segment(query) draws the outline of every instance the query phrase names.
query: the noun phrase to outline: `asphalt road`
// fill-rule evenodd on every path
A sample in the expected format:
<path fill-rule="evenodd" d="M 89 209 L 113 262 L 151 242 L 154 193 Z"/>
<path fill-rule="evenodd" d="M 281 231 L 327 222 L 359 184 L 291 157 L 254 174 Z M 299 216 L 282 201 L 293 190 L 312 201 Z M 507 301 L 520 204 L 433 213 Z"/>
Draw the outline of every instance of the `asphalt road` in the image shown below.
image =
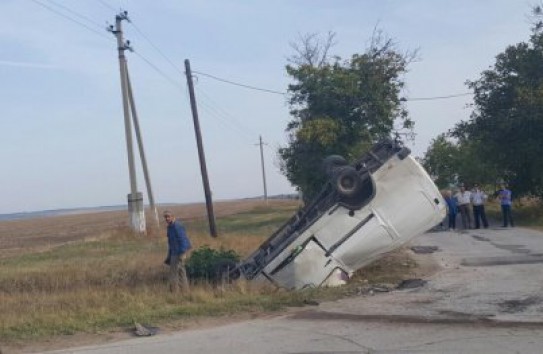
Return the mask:
<path fill-rule="evenodd" d="M 434 253 L 415 255 L 420 261 L 429 264 L 436 261 L 442 269 L 426 279 L 426 284 L 418 288 L 367 293 L 334 302 L 325 303 L 274 318 L 254 320 L 205 329 L 185 331 L 123 341 L 105 345 L 50 352 L 55 353 L 273 353 L 519 353 L 543 353 L 543 271 L 543 233 L 520 228 L 471 230 L 465 232 L 435 232 L 419 236 L 411 245 L 438 247 Z"/>

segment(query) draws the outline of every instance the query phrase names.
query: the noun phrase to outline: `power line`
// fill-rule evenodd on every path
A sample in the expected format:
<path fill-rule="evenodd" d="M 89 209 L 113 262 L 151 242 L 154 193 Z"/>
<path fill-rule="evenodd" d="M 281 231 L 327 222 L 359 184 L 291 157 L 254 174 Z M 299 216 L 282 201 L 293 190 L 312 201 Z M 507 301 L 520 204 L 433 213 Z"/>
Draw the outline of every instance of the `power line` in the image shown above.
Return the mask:
<path fill-rule="evenodd" d="M 245 88 L 280 95 L 284 96 L 288 93 L 275 90 L 264 88 L 258 87 L 251 85 L 245 84 L 222 78 L 206 73 L 199 71 L 193 71 L 194 74 L 198 74 L 221 82 Z M 186 74 L 156 45 L 155 45 L 153 41 L 140 30 L 136 24 L 131 21 L 130 23 L 134 28 L 173 68 L 182 75 Z M 445 96 L 425 97 L 405 99 L 405 101 L 420 101 L 444 99 L 459 97 L 464 96 L 471 95 L 471 93 L 463 93 L 459 94 L 454 94 Z M 164 76 L 166 75 L 160 71 L 155 65 L 146 60 L 150 66 L 151 65 Z M 101 2 L 103 0 L 98 0 Z"/>
<path fill-rule="evenodd" d="M 218 77 L 213 75 L 198 71 L 193 71 L 193 73 L 208 77 L 221 82 L 246 88 L 265 92 L 282 95 L 286 95 L 288 93 L 269 89 L 257 87 L 250 85 L 244 84 L 229 80 Z M 418 101 L 431 100 L 446 99 L 470 95 L 473 93 L 461 93 L 459 94 L 455 94 L 443 96 L 425 97 L 405 99 L 405 101 Z"/>
<path fill-rule="evenodd" d="M 48 2 L 58 7 L 63 9 L 68 12 L 98 27 L 99 28 L 103 28 L 102 24 L 100 24 L 96 22 L 92 19 L 69 8 L 61 4 L 60 4 L 53 0 L 45 0 Z"/>
<path fill-rule="evenodd" d="M 224 128 L 236 130 L 249 139 L 253 138 L 233 116 L 223 109 L 207 95 L 201 87 L 195 87 L 203 97 L 199 101 L 201 108 L 207 112 L 209 116 L 215 119 L 217 123 L 221 125 Z M 154 50 L 178 72 L 183 76 L 185 75 L 184 71 L 180 70 L 178 66 L 138 27 L 132 20 L 130 23 L 139 34 L 152 46 Z M 149 60 L 142 57 L 143 60 L 162 76 L 171 82 L 171 79 L 161 70 Z M 186 90 L 182 92 L 188 97 Z"/>
<path fill-rule="evenodd" d="M 208 102 L 204 100 L 200 100 L 201 106 L 221 125 L 226 128 L 236 128 L 236 130 L 249 138 L 250 135 L 238 121 L 230 114 L 223 109 L 206 94 L 202 88 L 198 87 L 197 88 L 199 92 Z M 164 59 L 179 73 L 184 76 L 185 74 L 158 46 L 154 44 L 152 40 L 146 35 L 143 32 L 132 20 L 130 23 L 134 28 L 154 49 Z M 170 77 L 149 60 L 137 53 L 148 65 L 149 65 L 162 76 L 172 83 L 173 83 Z M 183 93 L 187 95 L 186 89 Z M 175 86 L 179 86 L 176 83 Z"/>
<path fill-rule="evenodd" d="M 445 99 L 459 97 L 463 96 L 472 95 L 472 93 L 462 93 L 458 94 L 455 94 L 444 96 L 427 97 L 415 98 L 406 99 L 406 101 L 419 101 L 432 100 Z"/>
<path fill-rule="evenodd" d="M 109 37 L 102 33 L 71 17 L 62 13 L 47 5 L 39 1 L 35 0 L 29 0 L 60 16 L 79 25 L 96 34 L 103 38 L 105 38 L 111 41 L 111 37 Z"/>
<path fill-rule="evenodd" d="M 135 54 L 139 57 L 164 78 L 174 86 L 181 91 L 186 94 L 181 85 L 173 80 L 166 74 L 161 70 L 154 64 L 149 60 L 139 53 L 135 51 L 132 52 Z"/>
<path fill-rule="evenodd" d="M 235 127 L 242 133 L 248 137 L 252 140 L 256 134 L 250 133 L 247 128 L 239 122 L 237 118 L 224 109 L 215 101 L 200 87 L 195 87 L 201 95 L 211 103 L 207 106 L 213 110 L 216 114 L 224 116 L 228 120 L 229 120 L 231 125 Z"/>
<path fill-rule="evenodd" d="M 102 4 L 105 7 L 115 12 L 118 10 L 116 9 L 112 6 L 108 4 L 102 0 L 98 0 L 98 2 Z"/>
<path fill-rule="evenodd" d="M 129 22 L 134 28 L 151 46 L 177 71 L 182 75 L 184 76 L 186 74 L 181 70 L 180 70 L 176 64 L 167 56 L 161 51 L 159 47 L 154 44 L 149 38 L 149 37 L 144 34 L 133 22 Z"/>
<path fill-rule="evenodd" d="M 240 83 L 228 80 L 209 74 L 198 71 L 193 71 L 193 73 L 208 77 L 215 80 L 229 84 L 242 87 L 249 89 L 280 95 L 287 95 L 285 94 L 287 93 L 278 91 L 254 86 Z"/>
<path fill-rule="evenodd" d="M 253 90 L 275 94 L 284 96 L 288 93 L 275 90 L 258 87 L 225 79 L 206 73 L 199 71 L 192 71 L 197 74 L 225 83 Z M 111 38 L 85 24 L 37 0 L 29 0 L 54 13 L 87 29 L 103 38 L 109 39 Z M 131 22 L 136 31 L 177 71 L 184 75 L 184 72 L 180 70 L 174 62 L 139 29 L 136 25 Z M 50 3 L 98 27 L 102 26 L 90 18 L 52 0 L 45 0 Z M 473 93 L 462 93 L 443 96 L 424 97 L 405 99 L 405 101 L 424 101 L 455 98 L 470 95 Z M 179 84 L 174 81 L 155 65 L 136 51 L 137 55 L 168 81 L 178 88 L 180 88 Z M 114 7 L 106 3 L 102 0 L 97 1 L 110 10 L 117 11 Z M 182 90 L 185 94 L 186 92 Z"/>

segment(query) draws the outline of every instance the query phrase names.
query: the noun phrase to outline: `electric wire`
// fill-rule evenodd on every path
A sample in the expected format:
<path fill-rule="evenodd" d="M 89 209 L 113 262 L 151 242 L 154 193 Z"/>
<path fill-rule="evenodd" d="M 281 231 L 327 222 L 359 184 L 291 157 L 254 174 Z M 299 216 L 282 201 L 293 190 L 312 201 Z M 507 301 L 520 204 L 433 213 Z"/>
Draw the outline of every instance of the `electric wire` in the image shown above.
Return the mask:
<path fill-rule="evenodd" d="M 241 138 L 230 140 L 240 144 L 244 146 L 248 146 L 255 138 L 249 136 L 242 130 L 240 130 L 234 125 L 223 117 L 215 112 L 212 108 L 205 103 L 200 100 L 200 103 L 199 107 L 208 114 L 202 114 L 202 118 L 207 116 L 211 118 L 224 128 L 223 132 L 226 130 L 232 131 L 232 132 L 240 137 Z M 247 143 L 243 143 L 240 139 L 247 141 Z"/>
<path fill-rule="evenodd" d="M 201 122 L 205 124 L 206 121 L 209 121 L 205 118 L 209 117 L 213 118 L 217 124 L 226 130 L 232 129 L 232 126 L 225 121 L 221 116 L 216 114 L 212 108 L 208 104 L 201 100 L 198 100 L 199 114 Z M 187 91 L 186 97 L 188 106 L 191 106 L 190 98 Z M 241 143 L 238 139 L 232 139 L 239 144 L 245 145 Z M 188 92 L 188 87 L 187 90 Z"/>
<path fill-rule="evenodd" d="M 199 71 L 193 71 L 193 73 L 199 74 L 203 76 L 208 77 L 217 81 L 245 88 L 264 92 L 281 95 L 286 95 L 287 93 L 269 89 L 263 88 L 236 82 L 218 77 L 213 75 L 209 74 Z"/>
<path fill-rule="evenodd" d="M 105 1 L 101 0 L 96 0 L 100 3 L 105 7 L 115 12 L 118 10 L 116 9 L 112 6 L 106 3 Z"/>
<path fill-rule="evenodd" d="M 455 94 L 443 96 L 425 97 L 418 98 L 414 98 L 406 99 L 406 101 L 424 101 L 433 100 L 446 99 L 460 97 L 470 95 L 472 95 L 472 93 L 461 93 L 459 94 Z"/>
<path fill-rule="evenodd" d="M 171 84 L 175 87 L 181 91 L 186 94 L 186 91 L 183 90 L 183 86 L 181 85 L 170 77 L 148 59 L 141 54 L 137 51 L 133 50 L 132 52 L 136 55 L 146 63 L 159 74 Z"/>
<path fill-rule="evenodd" d="M 199 104 L 203 110 L 204 110 L 221 125 L 226 128 L 232 129 L 234 128 L 246 137 L 252 140 L 249 133 L 246 130 L 233 116 L 223 109 L 208 95 L 205 92 L 202 88 L 195 85 L 195 90 L 198 90 Z M 183 76 L 187 76 L 185 72 L 179 69 L 179 67 L 156 45 L 153 42 L 132 20 L 130 23 L 138 33 L 140 35 L 152 46 L 154 50 L 178 72 Z M 162 76 L 171 82 L 171 78 L 148 59 L 142 57 L 143 60 Z M 183 91 L 186 96 L 188 97 L 187 92 Z"/>
<path fill-rule="evenodd" d="M 105 27 L 95 21 L 87 16 L 86 16 L 71 9 L 64 5 L 60 4 L 53 0 L 44 0 L 51 4 L 65 10 L 66 11 L 77 17 L 90 23 L 99 28 L 101 28 Z"/>
<path fill-rule="evenodd" d="M 203 123 L 209 120 L 203 117 L 208 117 L 212 118 L 218 125 L 222 127 L 221 133 L 228 130 L 238 134 L 240 133 L 236 130 L 232 129 L 233 126 L 221 116 L 216 114 L 208 105 L 200 100 L 199 103 L 200 103 L 198 107 L 202 110 L 200 115 Z M 233 141 L 246 147 L 248 144 L 244 144 L 238 139 L 232 139 L 228 141 Z"/>
<path fill-rule="evenodd" d="M 194 70 L 193 73 L 199 74 L 206 77 L 225 83 L 250 89 L 270 93 L 281 95 L 286 95 L 289 93 L 254 86 L 241 83 L 230 80 L 225 79 L 209 74 L 199 71 Z M 473 93 L 462 93 L 458 94 L 454 94 L 442 96 L 425 97 L 421 97 L 411 98 L 405 99 L 405 101 L 421 101 L 434 100 L 454 98 L 464 96 L 470 95 Z"/>
<path fill-rule="evenodd" d="M 182 75 L 184 76 L 185 72 L 179 69 L 179 68 L 169 57 L 165 55 L 163 51 L 151 41 L 149 37 L 145 35 L 133 21 L 129 22 L 140 36 L 141 35 L 168 63 L 177 71 Z"/>
<path fill-rule="evenodd" d="M 200 104 L 215 118 L 219 120 L 225 118 L 222 116 L 227 116 L 231 122 L 232 127 L 233 126 L 243 134 L 248 135 L 246 131 L 236 119 L 213 101 L 200 87 L 196 87 L 199 93 L 199 96 L 204 96 L 211 104 L 200 100 Z M 225 79 L 200 71 L 193 70 L 192 73 L 206 77 L 225 83 L 253 90 L 285 96 L 288 93 L 245 84 Z M 138 33 L 140 35 L 150 44 L 157 53 L 173 67 L 176 71 L 182 75 L 186 75 L 184 71 L 180 70 L 178 66 L 132 21 L 130 23 Z M 454 98 L 469 95 L 472 93 L 463 93 L 461 94 L 457 94 L 444 96 L 424 97 L 406 99 L 406 101 L 422 101 L 443 99 Z M 142 58 L 160 74 L 171 82 L 171 79 L 155 65 L 151 63 L 148 59 Z"/>
<path fill-rule="evenodd" d="M 183 89 L 183 86 L 173 80 L 163 71 L 156 65 L 151 61 L 139 53 L 135 51 L 132 52 L 135 54 L 167 81 L 173 86 L 177 89 L 183 93 L 187 100 L 189 100 L 189 96 L 186 89 Z M 199 100 L 199 105 L 201 109 L 205 111 L 220 125 L 224 128 L 228 129 L 232 129 L 234 125 L 226 121 L 214 108 L 214 107 L 203 100 Z M 239 127 L 238 130 L 245 134 Z"/>
<path fill-rule="evenodd" d="M 241 83 L 223 78 L 203 72 L 194 70 L 193 73 L 219 81 L 228 84 L 253 90 L 285 96 L 289 93 Z M 52 12 L 68 20 L 73 22 L 78 25 L 83 27 L 101 37 L 109 40 L 111 38 L 102 33 L 74 18 L 65 14 L 38 0 L 29 0 Z M 136 31 L 179 73 L 184 74 L 174 62 L 157 46 L 132 22 L 130 22 Z M 101 28 L 101 25 L 88 17 L 52 0 L 44 0 L 92 24 L 97 27 Z M 455 98 L 470 95 L 473 93 L 461 93 L 442 96 L 420 97 L 405 99 L 405 101 L 426 101 Z M 178 84 L 169 77 L 154 64 L 139 53 L 135 52 L 136 54 L 162 76 L 179 89 Z M 117 11 L 114 7 L 101 0 L 97 1 L 110 10 Z"/>
<path fill-rule="evenodd" d="M 51 12 L 55 13 L 55 14 L 75 23 L 83 27 L 97 35 L 101 37 L 106 39 L 111 40 L 111 37 L 106 36 L 104 33 L 98 32 L 98 31 L 83 23 L 49 6 L 37 0 L 29 0 L 41 6 Z"/>
<path fill-rule="evenodd" d="M 196 86 L 197 91 L 198 89 L 199 96 L 210 102 L 208 105 L 216 114 L 221 115 L 228 119 L 233 127 L 234 126 L 237 130 L 243 134 L 251 140 L 257 135 L 249 132 L 246 126 L 239 122 L 237 118 L 224 109 L 215 101 L 200 87 Z"/>
<path fill-rule="evenodd" d="M 137 51 L 131 51 L 135 54 L 154 70 L 176 88 L 180 90 L 184 94 L 187 99 L 189 99 L 189 96 L 186 90 L 184 90 L 182 85 L 173 80 L 162 70 L 150 60 Z M 216 109 L 211 105 L 200 99 L 199 103 L 202 109 L 204 110 L 222 126 L 225 128 L 232 128 L 233 124 L 228 124 Z M 175 67 L 178 72 L 179 72 L 185 77 L 185 73 L 181 71 L 174 65 L 172 61 L 168 57 L 167 61 Z M 138 30 L 139 33 L 151 43 L 147 36 L 145 36 L 141 30 Z M 157 46 L 153 45 L 153 48 L 161 53 Z M 162 53 L 162 56 L 166 59 L 166 55 Z M 243 130 L 238 127 L 241 132 L 245 134 Z"/>
<path fill-rule="evenodd" d="M 234 127 L 248 138 L 248 134 L 246 131 L 233 116 L 221 108 L 199 87 L 198 92 L 214 104 L 209 104 L 202 101 L 200 102 L 211 115 L 223 124 L 227 124 L 221 115 L 230 117 L 231 123 L 226 127 Z M 193 73 L 203 76 L 225 83 L 245 88 L 285 96 L 287 93 L 245 84 L 225 79 L 199 71 L 193 71 Z M 72 17 L 62 13 L 47 5 L 37 0 L 30 0 L 35 3 L 54 13 L 83 27 L 104 38 L 108 37 Z M 138 52 L 133 51 L 136 55 L 171 84 L 182 92 L 187 96 L 187 93 L 178 82 L 173 80 L 159 68 L 148 59 Z M 138 33 L 178 72 L 183 75 L 186 74 L 167 56 L 133 22 L 130 22 Z M 88 17 L 77 12 L 52 0 L 45 0 L 52 4 L 80 18 L 98 27 L 102 26 Z M 421 101 L 445 99 L 471 95 L 470 93 L 457 94 L 442 96 L 411 98 L 405 101 Z M 101 4 L 110 9 L 116 11 L 113 7 L 100 0 Z"/>

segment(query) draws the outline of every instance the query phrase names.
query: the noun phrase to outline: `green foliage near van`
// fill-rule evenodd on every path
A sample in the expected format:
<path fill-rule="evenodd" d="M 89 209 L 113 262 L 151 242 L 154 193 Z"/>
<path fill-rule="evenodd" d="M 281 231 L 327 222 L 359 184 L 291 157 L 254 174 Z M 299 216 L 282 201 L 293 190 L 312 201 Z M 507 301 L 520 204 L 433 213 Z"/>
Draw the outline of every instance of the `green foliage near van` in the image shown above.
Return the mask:
<path fill-rule="evenodd" d="M 193 251 L 186 264 L 187 275 L 192 280 L 202 280 L 211 281 L 216 280 L 221 276 L 221 272 L 225 271 L 235 265 L 240 260 L 240 256 L 233 250 L 226 250 L 222 248 L 218 250 L 210 248 L 207 244 Z"/>

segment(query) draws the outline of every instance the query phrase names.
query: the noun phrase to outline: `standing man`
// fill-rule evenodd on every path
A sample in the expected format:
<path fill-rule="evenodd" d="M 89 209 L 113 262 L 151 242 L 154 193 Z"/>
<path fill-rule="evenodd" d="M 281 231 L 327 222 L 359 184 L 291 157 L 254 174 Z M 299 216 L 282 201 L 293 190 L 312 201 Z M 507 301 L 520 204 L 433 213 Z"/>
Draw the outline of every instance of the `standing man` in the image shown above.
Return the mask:
<path fill-rule="evenodd" d="M 512 199 L 512 193 L 505 184 L 501 184 L 501 188 L 498 192 L 498 199 L 500 202 L 502 211 L 503 221 L 503 227 L 507 227 L 509 223 L 513 227 L 514 225 L 511 211 Z"/>
<path fill-rule="evenodd" d="M 448 191 L 445 191 L 444 198 L 447 204 L 448 216 L 449 218 L 448 229 L 454 231 L 456 228 L 456 224 L 457 208 L 458 210 L 456 197 L 452 197 L 452 193 L 450 190 L 446 190 Z"/>
<path fill-rule="evenodd" d="M 176 220 L 172 212 L 167 210 L 162 213 L 167 224 L 168 251 L 168 255 L 164 263 L 170 266 L 169 276 L 170 290 L 171 291 L 178 294 L 180 285 L 183 292 L 189 292 L 189 286 L 185 266 L 186 253 L 191 248 L 191 244 L 184 227 L 181 222 Z"/>
<path fill-rule="evenodd" d="M 466 190 L 464 184 L 461 184 L 459 192 L 455 196 L 457 200 L 458 208 L 461 215 L 462 224 L 464 229 L 470 229 L 472 228 L 470 207 L 469 209 L 471 198 L 471 192 Z"/>
<path fill-rule="evenodd" d="M 485 203 L 488 197 L 487 197 L 486 193 L 479 188 L 478 184 L 474 184 L 474 186 L 471 192 L 471 200 L 473 208 L 473 212 L 475 223 L 475 228 L 480 229 L 481 220 L 484 228 L 488 228 L 488 222 L 486 216 L 485 207 L 484 203 Z"/>

